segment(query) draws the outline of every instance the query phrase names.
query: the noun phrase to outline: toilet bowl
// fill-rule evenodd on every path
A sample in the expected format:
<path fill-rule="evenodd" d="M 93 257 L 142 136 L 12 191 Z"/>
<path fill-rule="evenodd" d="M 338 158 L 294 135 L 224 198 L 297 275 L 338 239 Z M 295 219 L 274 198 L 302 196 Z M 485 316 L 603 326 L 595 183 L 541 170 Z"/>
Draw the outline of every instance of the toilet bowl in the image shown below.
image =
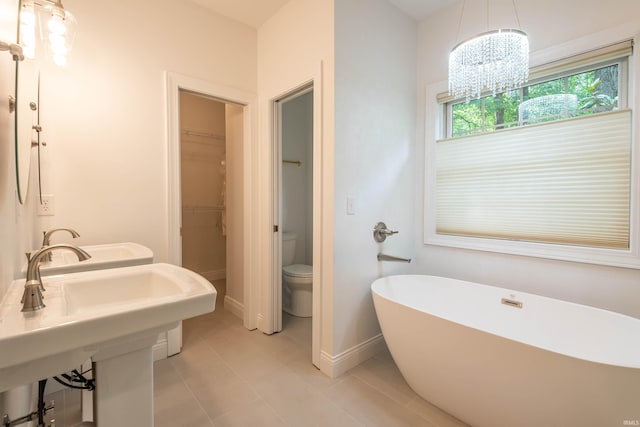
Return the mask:
<path fill-rule="evenodd" d="M 282 274 L 282 300 L 283 310 L 288 313 L 298 317 L 312 317 L 312 287 L 313 269 L 311 265 L 301 264 L 293 264 L 295 256 L 295 246 L 297 235 L 291 232 L 283 232 L 283 242 L 282 246 L 283 254 L 282 259 L 283 263 Z"/>
<path fill-rule="evenodd" d="M 312 317 L 312 265 L 294 264 L 283 267 L 283 310 L 290 314 L 300 317 Z"/>

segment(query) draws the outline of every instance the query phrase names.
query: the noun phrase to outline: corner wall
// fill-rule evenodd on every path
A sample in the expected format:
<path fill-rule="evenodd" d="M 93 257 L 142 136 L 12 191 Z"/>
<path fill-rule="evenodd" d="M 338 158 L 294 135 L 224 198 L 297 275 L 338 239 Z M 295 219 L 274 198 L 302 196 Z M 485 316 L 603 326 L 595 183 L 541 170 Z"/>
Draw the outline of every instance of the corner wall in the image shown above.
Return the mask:
<path fill-rule="evenodd" d="M 416 240 L 417 266 L 420 273 L 450 277 L 527 292 L 598 307 L 640 318 L 640 291 L 639 272 L 635 270 L 460 249 L 423 245 L 424 157 L 425 135 L 425 95 L 427 86 L 447 79 L 448 52 L 455 43 L 455 29 L 460 18 L 460 4 L 438 12 L 420 24 L 418 40 L 418 77 L 417 142 L 418 180 L 421 184 L 416 189 Z M 561 50 L 562 44 L 580 39 L 586 50 L 597 46 L 588 42 L 593 39 L 612 37 L 625 32 L 631 35 L 640 33 L 640 3 L 633 0 L 619 0 L 613 5 L 596 0 L 559 2 L 548 0 L 536 1 L 529 0 L 517 2 L 522 29 L 529 35 L 533 60 L 542 50 Z M 631 84 L 631 104 L 637 113 L 639 107 L 638 52 L 632 68 L 636 80 Z M 471 20 L 465 18 L 459 35 L 462 40 L 478 32 Z M 467 3 L 471 7 L 464 13 L 470 17 L 485 16 L 481 4 Z M 635 138 L 637 138 L 638 118 L 634 113 Z M 508 16 L 496 16 L 496 20 L 509 20 Z"/>
<path fill-rule="evenodd" d="M 385 0 L 336 0 L 335 5 L 336 26 L 335 33 L 335 151 L 334 219 L 335 263 L 333 299 L 334 320 L 333 335 L 334 343 L 332 356 L 334 364 L 343 364 L 347 369 L 380 349 L 382 339 L 369 287 L 380 276 L 410 272 L 411 264 L 376 261 L 378 252 L 409 258 L 414 258 L 414 191 L 416 180 L 415 167 L 416 50 L 417 24 Z M 373 240 L 373 228 L 379 220 L 385 222 L 389 228 L 400 232 L 380 244 Z M 347 198 L 353 198 L 354 215 L 347 213 Z"/>

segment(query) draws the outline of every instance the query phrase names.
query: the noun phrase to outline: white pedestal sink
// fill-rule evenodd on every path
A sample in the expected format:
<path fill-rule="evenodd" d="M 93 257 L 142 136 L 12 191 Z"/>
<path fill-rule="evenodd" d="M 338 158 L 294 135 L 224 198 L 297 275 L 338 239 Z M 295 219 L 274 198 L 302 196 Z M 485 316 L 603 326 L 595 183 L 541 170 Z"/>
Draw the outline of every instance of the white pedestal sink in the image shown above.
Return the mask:
<path fill-rule="evenodd" d="M 11 351 L 0 351 L 0 392 L 74 369 L 89 357 L 96 363 L 96 422 L 98 426 L 153 426 L 153 392 L 151 347 L 155 342 L 158 333 L 174 328 L 181 320 L 213 311 L 217 294 L 215 289 L 206 279 L 186 269 L 168 264 L 148 264 L 136 266 L 44 277 L 46 307 L 36 312 L 22 313 L 20 301 L 25 279 L 13 281 L 0 306 L 0 347 Z"/>
<path fill-rule="evenodd" d="M 45 276 L 61 274 L 66 274 L 85 271 L 100 270 L 110 268 L 115 268 L 145 264 L 149 264 L 153 262 L 153 252 L 145 246 L 136 243 L 129 242 L 81 246 L 79 247 L 91 255 L 91 259 L 80 262 L 74 253 L 67 251 L 57 251 L 52 254 L 52 260 L 41 262 L 40 267 L 41 275 Z M 26 273 L 27 264 L 25 263 L 22 269 L 22 274 Z"/>

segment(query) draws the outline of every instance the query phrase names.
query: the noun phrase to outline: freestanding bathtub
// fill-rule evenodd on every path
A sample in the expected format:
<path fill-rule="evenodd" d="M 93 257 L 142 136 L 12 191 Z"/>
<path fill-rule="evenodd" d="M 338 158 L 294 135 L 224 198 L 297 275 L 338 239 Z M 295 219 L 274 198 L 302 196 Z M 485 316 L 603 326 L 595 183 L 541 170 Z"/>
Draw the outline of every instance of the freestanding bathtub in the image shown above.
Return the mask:
<path fill-rule="evenodd" d="M 598 427 L 640 425 L 640 320 L 613 312 L 506 289 L 434 276 L 407 275 L 381 278 L 372 283 L 373 299 L 384 337 L 398 367 L 408 383 L 420 396 L 463 421 L 475 427 L 550 427 L 589 426 Z"/>

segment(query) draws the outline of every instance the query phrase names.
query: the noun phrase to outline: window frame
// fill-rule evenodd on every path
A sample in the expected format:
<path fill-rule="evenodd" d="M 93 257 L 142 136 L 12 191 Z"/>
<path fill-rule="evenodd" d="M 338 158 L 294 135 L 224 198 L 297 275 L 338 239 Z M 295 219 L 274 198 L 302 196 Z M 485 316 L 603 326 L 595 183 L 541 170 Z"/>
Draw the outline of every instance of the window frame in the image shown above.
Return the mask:
<path fill-rule="evenodd" d="M 629 249 L 611 249 L 509 240 L 475 237 L 438 234 L 436 230 L 436 173 L 435 152 L 436 142 L 449 132 L 444 122 L 450 113 L 451 99 L 444 99 L 442 92 L 446 91 L 447 83 L 443 81 L 427 86 L 425 112 L 425 155 L 424 244 L 481 251 L 611 266 L 640 269 L 640 252 L 638 194 L 638 181 L 640 177 L 640 163 L 638 141 L 638 122 L 633 112 L 638 110 L 638 98 L 635 93 L 640 85 L 637 72 L 640 64 L 639 56 L 632 53 L 624 58 L 620 57 L 598 62 L 594 68 L 593 63 L 577 67 L 568 71 L 555 72 L 543 77 L 536 77 L 527 84 L 535 84 L 578 73 L 584 70 L 599 68 L 609 63 L 619 63 L 626 61 L 619 69 L 619 92 L 618 109 L 627 108 L 632 109 L 631 151 L 631 178 Z M 565 51 L 539 52 L 538 58 L 545 58 L 539 64 L 550 63 L 581 51 L 586 52 L 594 46 L 593 40 L 586 42 L 579 40 L 565 45 Z M 446 101 L 447 108 L 442 107 Z M 634 38 L 626 36 L 626 40 Z M 608 46 L 604 42 L 600 46 Z"/>

